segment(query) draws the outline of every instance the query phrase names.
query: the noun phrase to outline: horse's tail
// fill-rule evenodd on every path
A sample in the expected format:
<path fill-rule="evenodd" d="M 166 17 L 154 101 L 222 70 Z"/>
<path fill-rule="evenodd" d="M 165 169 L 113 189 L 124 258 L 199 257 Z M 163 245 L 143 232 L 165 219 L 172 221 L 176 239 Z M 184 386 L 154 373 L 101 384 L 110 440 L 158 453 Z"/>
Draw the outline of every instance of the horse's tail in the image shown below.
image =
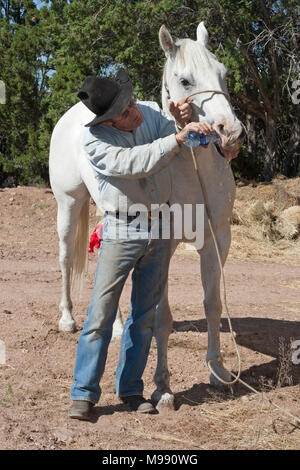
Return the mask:
<path fill-rule="evenodd" d="M 80 295 L 82 289 L 84 274 L 87 268 L 89 235 L 89 207 L 90 197 L 84 203 L 81 209 L 80 215 L 78 220 L 75 238 L 74 253 L 71 273 L 72 285 L 73 289 L 77 291 Z"/>

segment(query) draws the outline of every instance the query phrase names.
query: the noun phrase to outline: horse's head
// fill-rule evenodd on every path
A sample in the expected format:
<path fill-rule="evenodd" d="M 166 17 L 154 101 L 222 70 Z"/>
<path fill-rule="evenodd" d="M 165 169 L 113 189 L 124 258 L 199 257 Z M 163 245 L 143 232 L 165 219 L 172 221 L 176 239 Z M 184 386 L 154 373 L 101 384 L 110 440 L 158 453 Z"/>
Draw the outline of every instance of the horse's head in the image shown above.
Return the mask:
<path fill-rule="evenodd" d="M 193 95 L 193 121 L 210 121 L 220 137 L 222 149 L 226 158 L 230 159 L 236 157 L 245 136 L 244 126 L 237 118 L 231 105 L 226 85 L 226 67 L 207 49 L 208 33 L 202 21 L 197 28 L 197 42 L 190 39 L 174 40 L 165 26 L 160 27 L 159 40 L 167 58 L 164 71 L 162 97 L 164 110 L 168 113 L 168 99 L 176 102 L 181 98 Z"/>

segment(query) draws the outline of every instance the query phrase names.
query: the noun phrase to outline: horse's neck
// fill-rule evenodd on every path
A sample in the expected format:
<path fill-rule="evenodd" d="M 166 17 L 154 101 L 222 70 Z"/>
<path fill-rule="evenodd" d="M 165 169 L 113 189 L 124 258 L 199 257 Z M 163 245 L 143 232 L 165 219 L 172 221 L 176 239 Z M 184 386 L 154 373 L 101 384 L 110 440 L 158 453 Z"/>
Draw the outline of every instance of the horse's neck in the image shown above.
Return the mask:
<path fill-rule="evenodd" d="M 225 214 L 231 213 L 235 192 L 235 185 L 233 175 L 230 166 L 226 160 L 220 156 L 214 146 L 209 146 L 206 148 L 195 148 L 194 152 L 197 164 L 197 169 L 194 164 L 191 149 L 182 145 L 181 152 L 173 159 L 171 164 L 172 182 L 172 202 L 191 204 L 202 204 L 206 202 L 213 208 L 217 207 Z M 208 201 L 205 201 L 202 189 L 204 189 Z M 196 173 L 199 172 L 200 178 Z"/>
<path fill-rule="evenodd" d="M 192 149 L 182 144 L 180 152 L 172 162 L 171 167 L 173 171 L 173 175 L 176 187 L 181 186 L 185 188 L 191 187 L 192 191 L 198 191 L 199 180 L 197 176 L 197 168 L 201 175 L 201 179 L 208 180 L 213 172 L 214 164 L 214 157 L 210 148 L 211 147 L 203 148 L 194 148 L 193 151 L 196 162 L 196 167 L 195 165 L 192 153 Z"/>

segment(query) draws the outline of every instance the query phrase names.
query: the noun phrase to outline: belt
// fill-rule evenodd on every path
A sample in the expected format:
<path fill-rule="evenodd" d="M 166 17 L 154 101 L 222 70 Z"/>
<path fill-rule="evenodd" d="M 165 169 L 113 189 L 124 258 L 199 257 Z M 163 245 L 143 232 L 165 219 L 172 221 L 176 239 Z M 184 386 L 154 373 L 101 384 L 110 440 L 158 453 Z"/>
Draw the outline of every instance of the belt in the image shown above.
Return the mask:
<path fill-rule="evenodd" d="M 107 211 L 106 210 L 105 215 L 112 215 L 117 218 L 118 218 L 123 215 L 127 217 L 127 221 L 132 221 L 138 217 L 139 215 L 140 217 L 141 212 L 139 211 L 136 212 L 136 215 L 129 215 L 128 213 L 126 214 L 122 212 L 116 211 Z M 146 212 L 148 220 L 152 220 L 154 218 L 152 217 L 151 216 L 151 211 L 147 211 L 149 212 Z M 160 211 L 159 213 L 159 219 L 163 218 L 162 217 L 162 213 Z M 168 201 L 165 203 L 169 206 L 170 206 L 169 201 Z"/>
<path fill-rule="evenodd" d="M 138 217 L 139 215 L 140 217 L 141 212 L 138 211 L 134 216 L 127 214 L 119 212 L 120 211 L 112 212 L 107 211 L 106 210 L 105 215 L 112 215 L 117 218 L 121 217 L 119 216 L 123 216 L 127 217 L 127 221 L 132 221 Z M 151 217 L 151 212 L 149 211 L 150 212 L 146 212 L 148 220 L 152 220 L 153 217 Z M 162 215 L 160 211 L 158 218 L 161 219 Z"/>

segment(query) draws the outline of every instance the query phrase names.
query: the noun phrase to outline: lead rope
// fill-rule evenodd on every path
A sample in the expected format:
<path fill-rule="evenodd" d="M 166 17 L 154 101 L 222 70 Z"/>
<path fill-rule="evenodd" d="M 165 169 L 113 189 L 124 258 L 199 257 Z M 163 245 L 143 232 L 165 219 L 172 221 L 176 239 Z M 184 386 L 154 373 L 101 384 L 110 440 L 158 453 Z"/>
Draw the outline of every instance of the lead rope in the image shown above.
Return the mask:
<path fill-rule="evenodd" d="M 231 375 L 235 379 L 231 381 L 227 381 L 218 376 L 218 375 L 212 368 L 211 364 L 216 363 L 219 367 L 218 361 L 212 360 L 207 361 L 207 366 L 211 373 L 223 384 L 230 387 L 238 381 L 251 391 L 258 395 L 260 395 L 269 403 L 286 415 L 293 419 L 300 424 L 300 419 L 273 402 L 272 400 L 268 398 L 240 379 L 241 371 L 241 360 L 234 333 L 232 327 L 231 320 L 227 303 L 225 278 L 218 243 L 212 223 L 212 219 L 208 203 L 208 199 L 204 183 L 203 183 L 193 148 L 190 147 L 192 158 L 199 183 L 202 190 L 204 201 L 204 205 L 207 216 L 208 223 L 215 247 L 220 268 L 223 286 L 223 293 L 225 310 L 228 321 L 231 336 L 236 352 L 238 363 L 238 373 L 236 375 L 226 369 L 223 365 L 222 360 L 221 361 L 223 369 Z M 186 98 L 186 103 L 191 96 L 209 91 L 222 94 L 229 100 L 229 96 L 225 93 L 214 90 L 205 90 L 207 91 L 194 93 Z"/>

